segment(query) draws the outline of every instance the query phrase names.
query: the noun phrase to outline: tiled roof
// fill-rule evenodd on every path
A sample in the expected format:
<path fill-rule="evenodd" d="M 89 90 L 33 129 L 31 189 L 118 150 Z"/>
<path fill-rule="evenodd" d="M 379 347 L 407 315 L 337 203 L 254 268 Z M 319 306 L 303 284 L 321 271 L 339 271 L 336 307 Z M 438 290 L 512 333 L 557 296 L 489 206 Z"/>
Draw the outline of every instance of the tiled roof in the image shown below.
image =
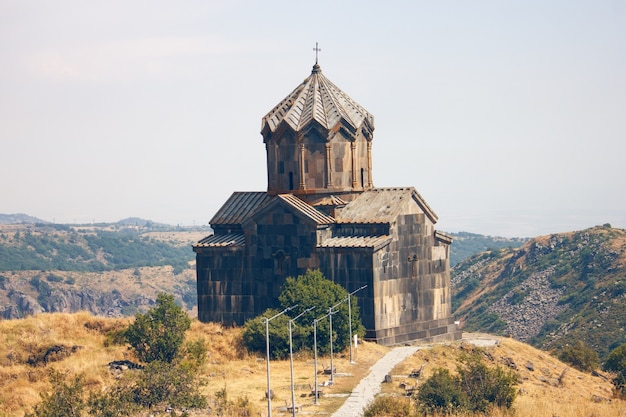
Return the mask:
<path fill-rule="evenodd" d="M 392 239 L 390 236 L 347 236 L 343 237 L 333 237 L 325 240 L 317 246 L 320 248 L 368 248 L 377 249 L 384 246 L 389 243 Z"/>
<path fill-rule="evenodd" d="M 335 215 L 337 223 L 392 223 L 400 214 L 405 214 L 410 212 L 410 202 L 413 200 L 434 224 L 437 220 L 437 216 L 419 194 L 413 187 L 405 187 L 401 188 L 378 188 L 361 193 L 357 198 L 349 203 Z"/>
<path fill-rule="evenodd" d="M 211 235 L 201 240 L 193 246 L 196 247 L 222 247 L 243 246 L 245 243 L 245 238 L 244 234 L 240 233 L 228 233 L 230 234 Z"/>
<path fill-rule="evenodd" d="M 268 129 L 272 132 L 276 131 L 282 123 L 287 123 L 296 133 L 303 130 L 314 120 L 327 130 L 331 130 L 341 122 L 354 132 L 361 128 L 365 124 L 370 132 L 374 130 L 374 117 L 331 82 L 323 75 L 320 67 L 316 64 L 313 68 L 311 75 L 307 78 L 262 119 L 262 130 Z"/>
<path fill-rule="evenodd" d="M 313 221 L 318 224 L 328 224 L 335 223 L 335 219 L 319 211 L 304 201 L 297 197 L 292 194 L 281 194 L 277 196 L 277 197 L 291 206 L 303 215 L 307 217 Z"/>
<path fill-rule="evenodd" d="M 255 211 L 272 198 L 265 192 L 234 192 L 208 223 L 212 225 L 220 225 L 241 224 Z"/>

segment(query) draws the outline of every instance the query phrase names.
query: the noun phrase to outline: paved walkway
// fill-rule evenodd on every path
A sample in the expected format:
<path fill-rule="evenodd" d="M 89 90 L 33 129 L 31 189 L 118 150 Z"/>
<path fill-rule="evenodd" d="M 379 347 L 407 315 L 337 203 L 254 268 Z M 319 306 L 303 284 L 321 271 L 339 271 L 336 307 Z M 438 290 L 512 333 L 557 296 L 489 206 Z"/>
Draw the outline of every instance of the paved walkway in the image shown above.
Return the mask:
<path fill-rule="evenodd" d="M 381 383 L 383 382 L 385 375 L 389 374 L 393 367 L 423 347 L 417 346 L 405 346 L 395 348 L 389 352 L 370 368 L 370 373 L 364 378 L 360 382 L 353 390 L 351 394 L 345 402 L 331 417 L 353 417 L 362 416 L 364 410 L 367 405 L 374 400 L 375 395 L 381 390 Z"/>

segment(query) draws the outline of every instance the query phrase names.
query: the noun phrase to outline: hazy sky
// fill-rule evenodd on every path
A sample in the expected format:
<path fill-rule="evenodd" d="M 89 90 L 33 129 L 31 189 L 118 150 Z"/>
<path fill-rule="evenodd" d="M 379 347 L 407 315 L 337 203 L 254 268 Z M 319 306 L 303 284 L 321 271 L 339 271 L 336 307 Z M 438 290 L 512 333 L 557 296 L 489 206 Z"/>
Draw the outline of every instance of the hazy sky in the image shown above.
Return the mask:
<path fill-rule="evenodd" d="M 0 1 L 0 213 L 24 213 L 58 223 L 114 221 L 133 216 L 171 224 L 206 224 L 233 191 L 266 190 L 265 150 L 260 133 L 261 118 L 311 73 L 316 40 L 322 50 L 318 59 L 325 76 L 374 115 L 373 176 L 375 187 L 415 186 L 439 216 L 438 230 L 508 236 L 528 236 L 582 229 L 607 222 L 624 229 L 626 221 L 626 1 L 311 1 L 83 1 Z"/>

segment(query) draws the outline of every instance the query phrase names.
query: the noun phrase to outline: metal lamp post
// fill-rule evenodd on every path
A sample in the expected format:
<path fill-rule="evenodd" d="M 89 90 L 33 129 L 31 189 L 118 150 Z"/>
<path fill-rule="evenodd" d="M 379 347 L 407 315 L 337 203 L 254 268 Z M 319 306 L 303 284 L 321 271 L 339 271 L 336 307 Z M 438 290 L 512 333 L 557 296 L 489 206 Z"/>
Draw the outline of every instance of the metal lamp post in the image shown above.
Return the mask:
<path fill-rule="evenodd" d="M 319 394 L 318 390 L 317 367 L 317 323 L 326 318 L 330 314 L 327 314 L 318 318 L 313 321 L 314 331 L 314 373 L 315 371 L 314 382 L 315 386 L 314 391 L 315 398 L 314 405 L 318 405 Z"/>
<path fill-rule="evenodd" d="M 327 316 L 325 316 L 318 318 L 313 321 L 314 335 L 314 404 L 318 406 L 318 391 L 317 368 L 317 323 L 321 320 Z"/>
<path fill-rule="evenodd" d="M 349 329 L 350 357 L 350 363 L 354 363 L 353 358 L 352 336 L 351 312 L 351 296 L 357 292 L 367 287 L 367 285 L 364 285 L 356 290 L 349 294 L 347 298 L 348 298 L 349 320 Z"/>
<path fill-rule="evenodd" d="M 349 311 L 349 333 L 350 341 L 349 339 L 350 349 L 350 362 L 353 363 L 352 356 L 352 335 L 351 312 L 351 306 L 350 299 L 352 295 L 361 290 L 367 287 L 367 284 L 348 294 L 348 296 L 333 306 L 329 308 L 329 314 L 330 340 L 331 379 L 331 383 L 334 383 L 333 353 L 333 349 L 332 320 L 332 314 L 337 313 L 332 311 L 344 302 L 348 301 Z"/>
<path fill-rule="evenodd" d="M 329 307 L 329 312 L 328 314 L 329 318 L 329 322 L 330 354 L 330 381 L 331 385 L 334 384 L 334 374 L 333 353 L 333 338 L 332 321 L 333 307 Z"/>
<path fill-rule="evenodd" d="M 298 315 L 294 318 L 289 320 L 288 324 L 289 332 L 289 339 L 290 361 L 291 387 L 292 403 L 292 416 L 295 417 L 296 410 L 295 399 L 294 375 L 293 364 L 293 359 L 292 336 L 292 323 L 300 317 L 306 313 L 314 309 L 314 306 L 305 310 Z"/>
<path fill-rule="evenodd" d="M 269 330 L 269 321 L 270 321 L 291 310 L 298 305 L 294 305 L 285 309 L 279 313 L 270 318 L 265 318 L 266 342 L 266 361 L 267 371 L 266 369 L 267 377 L 267 393 L 268 413 L 268 417 L 272 416 L 271 404 L 271 400 L 270 375 L 270 357 Z"/>

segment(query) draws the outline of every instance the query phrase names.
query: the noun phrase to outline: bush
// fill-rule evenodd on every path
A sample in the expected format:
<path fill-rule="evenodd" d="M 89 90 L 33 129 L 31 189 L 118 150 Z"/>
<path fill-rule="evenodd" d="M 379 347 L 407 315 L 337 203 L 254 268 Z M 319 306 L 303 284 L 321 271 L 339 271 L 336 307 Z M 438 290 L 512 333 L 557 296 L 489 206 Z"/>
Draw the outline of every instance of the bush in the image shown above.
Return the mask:
<path fill-rule="evenodd" d="M 411 403 L 406 401 L 404 398 L 398 398 L 383 396 L 385 397 L 377 397 L 372 403 L 368 404 L 364 411 L 363 417 L 409 417 L 413 415 L 412 410 Z"/>
<path fill-rule="evenodd" d="M 130 388 L 124 384 L 119 384 L 111 389 L 103 392 L 91 394 L 88 401 L 89 415 L 99 417 L 124 417 L 132 415 L 142 409 L 139 405 L 135 403 L 134 395 Z"/>
<path fill-rule="evenodd" d="M 507 370 L 499 366 L 492 368 L 487 367 L 482 361 L 475 356 L 470 358 L 465 366 L 459 368 L 459 372 L 461 388 L 468 398 L 469 402 L 469 409 L 474 412 L 486 412 L 490 407 L 494 406 L 502 408 L 510 408 L 512 405 L 517 393 L 515 387 L 519 382 L 519 376 L 512 371 Z"/>
<path fill-rule="evenodd" d="M 244 325 L 244 330 L 242 336 L 243 345 L 252 352 L 266 353 L 266 326 L 265 319 L 273 317 L 281 311 L 274 309 L 268 309 L 262 315 L 247 321 Z M 285 313 L 270 321 L 268 325 L 268 331 L 270 342 L 270 359 L 283 359 L 287 357 L 289 353 L 288 324 L 289 318 Z"/>
<path fill-rule="evenodd" d="M 575 344 L 564 346 L 557 354 L 558 359 L 583 372 L 591 372 L 599 367 L 599 362 L 598 355 L 595 351 L 579 340 Z"/>
<path fill-rule="evenodd" d="M 172 362 L 176 356 L 184 340 L 185 332 L 190 328 L 191 322 L 188 314 L 175 304 L 173 295 L 162 293 L 157 296 L 156 305 L 145 314 L 137 314 L 135 320 L 124 333 L 126 339 L 133 348 L 141 361 L 148 363 L 154 361 Z"/>
<path fill-rule="evenodd" d="M 626 344 L 623 344 L 612 350 L 603 366 L 603 370 L 615 373 L 615 376 L 612 381 L 619 396 L 623 396 L 626 395 Z"/>
<path fill-rule="evenodd" d="M 451 375 L 448 369 L 437 369 L 432 376 L 427 379 L 421 386 L 416 397 L 420 409 L 426 414 L 431 414 L 435 413 L 444 414 L 450 414 L 466 408 L 468 400 L 466 394 L 462 391 L 459 378 Z"/>
<path fill-rule="evenodd" d="M 137 404 L 150 409 L 157 405 L 161 405 L 177 407 L 204 408 L 207 404 L 206 398 L 199 393 L 194 373 L 188 368 L 177 366 L 171 363 L 160 361 L 151 361 L 136 378 L 132 391 L 134 400 Z"/>
<path fill-rule="evenodd" d="M 54 388 L 53 392 L 40 394 L 42 401 L 34 407 L 34 413 L 25 415 L 27 417 L 80 417 L 85 406 L 85 402 L 83 398 L 83 378 L 79 376 L 74 377 L 68 384 L 66 375 L 52 369 L 50 372 L 50 382 Z"/>
<path fill-rule="evenodd" d="M 458 375 L 453 377 L 447 369 L 437 369 L 434 374 L 425 381 L 421 386 L 416 397 L 419 409 L 425 414 L 442 414 L 447 415 L 464 411 L 475 413 L 485 413 L 494 407 L 510 409 L 517 395 L 516 386 L 519 382 L 519 375 L 511 370 L 507 370 L 499 366 L 492 368 L 487 366 L 477 354 L 465 358 L 465 364 L 458 367 Z"/>

